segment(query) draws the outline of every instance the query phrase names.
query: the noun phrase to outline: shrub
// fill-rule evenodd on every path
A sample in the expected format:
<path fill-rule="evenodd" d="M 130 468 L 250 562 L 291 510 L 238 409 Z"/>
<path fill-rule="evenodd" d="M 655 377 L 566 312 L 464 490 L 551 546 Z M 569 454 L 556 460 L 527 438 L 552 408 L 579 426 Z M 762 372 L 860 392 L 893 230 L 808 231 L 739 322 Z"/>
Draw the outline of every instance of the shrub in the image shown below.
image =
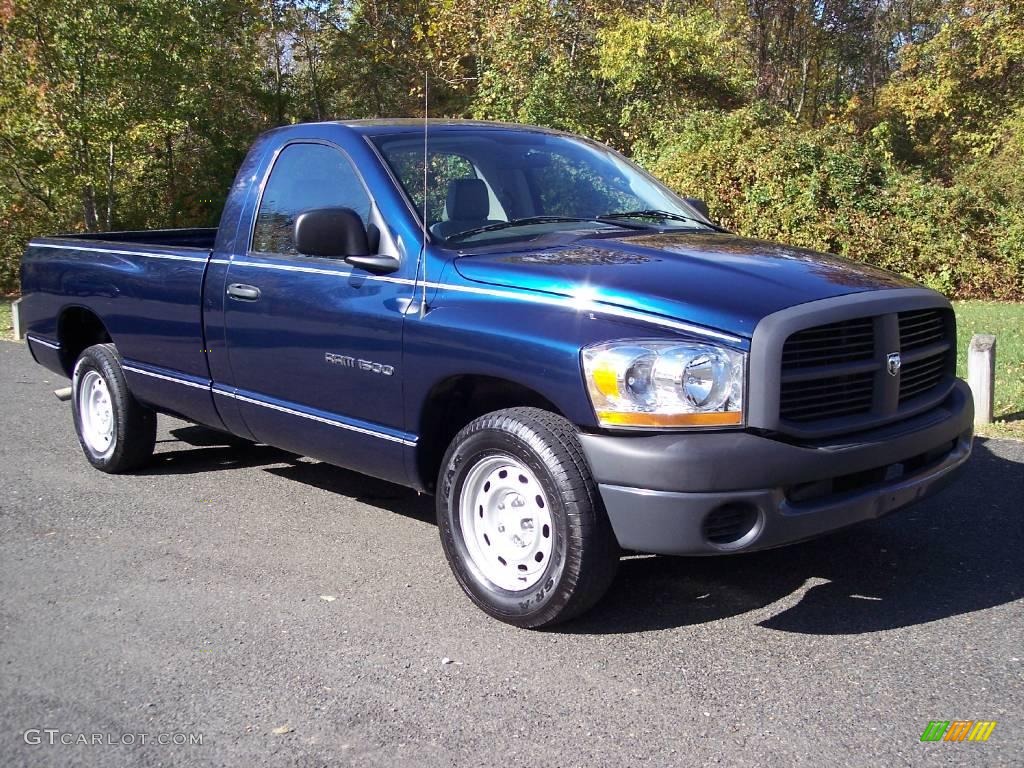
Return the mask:
<path fill-rule="evenodd" d="M 898 271 L 955 297 L 1024 298 L 1024 271 L 1019 248 L 1024 235 L 1024 193 L 1012 198 L 981 169 L 947 184 L 926 177 L 918 170 L 899 168 L 893 159 L 885 123 L 862 135 L 850 124 L 835 122 L 819 128 L 801 128 L 783 113 L 762 105 L 726 112 L 702 111 L 661 127 L 657 141 L 640 153 L 640 160 L 679 192 L 705 198 L 715 218 L 743 235 L 811 247 Z"/>

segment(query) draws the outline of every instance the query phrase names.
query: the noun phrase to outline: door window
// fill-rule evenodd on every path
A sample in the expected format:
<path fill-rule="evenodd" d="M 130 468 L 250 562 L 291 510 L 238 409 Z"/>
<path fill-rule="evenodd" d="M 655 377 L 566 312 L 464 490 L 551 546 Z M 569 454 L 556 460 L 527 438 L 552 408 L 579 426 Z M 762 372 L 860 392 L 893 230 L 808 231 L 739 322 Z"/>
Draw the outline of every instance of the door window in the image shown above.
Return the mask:
<path fill-rule="evenodd" d="M 286 146 L 279 155 L 264 189 L 253 231 L 252 251 L 285 254 L 297 254 L 294 241 L 294 223 L 299 214 L 309 209 L 340 207 L 352 208 L 362 219 L 365 226 L 369 223 L 370 199 L 360 179 L 348 159 L 338 150 L 322 144 L 300 143 Z"/>
<path fill-rule="evenodd" d="M 441 151 L 431 151 L 428 157 L 427 172 L 427 188 L 426 209 L 428 226 L 445 219 L 446 198 L 449 185 L 453 180 L 478 178 L 478 173 L 470 161 L 459 153 Z M 388 159 L 397 177 L 411 199 L 418 214 L 424 210 L 424 156 L 422 143 L 416 146 L 397 149 L 389 153 Z"/>

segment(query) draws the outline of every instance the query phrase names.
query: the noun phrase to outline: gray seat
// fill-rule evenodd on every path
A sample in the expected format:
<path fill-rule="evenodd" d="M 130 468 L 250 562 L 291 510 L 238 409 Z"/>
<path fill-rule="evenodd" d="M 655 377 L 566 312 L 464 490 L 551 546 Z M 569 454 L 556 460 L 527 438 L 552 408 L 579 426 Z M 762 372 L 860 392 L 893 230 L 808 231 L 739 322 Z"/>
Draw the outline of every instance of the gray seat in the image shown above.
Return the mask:
<path fill-rule="evenodd" d="M 446 204 L 447 220 L 437 222 L 430 227 L 431 234 L 443 239 L 457 233 L 494 223 L 500 223 L 500 220 L 488 219 L 490 204 L 487 187 L 483 180 L 474 178 L 452 179 L 448 185 Z"/>

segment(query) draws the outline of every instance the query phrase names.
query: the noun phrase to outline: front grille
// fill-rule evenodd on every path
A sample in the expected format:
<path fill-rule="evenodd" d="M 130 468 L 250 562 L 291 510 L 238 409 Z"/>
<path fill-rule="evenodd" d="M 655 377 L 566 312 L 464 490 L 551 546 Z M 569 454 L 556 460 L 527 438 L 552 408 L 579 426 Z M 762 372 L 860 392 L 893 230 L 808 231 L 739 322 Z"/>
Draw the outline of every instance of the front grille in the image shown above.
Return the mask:
<path fill-rule="evenodd" d="M 835 418 L 870 412 L 873 403 L 874 376 L 872 372 L 858 374 L 790 382 L 783 385 L 780 403 L 780 415 L 786 420 L 798 422 L 816 421 L 825 418 Z"/>
<path fill-rule="evenodd" d="M 943 379 L 946 369 L 946 352 L 932 356 L 904 365 L 900 374 L 900 382 L 899 399 L 901 403 L 926 393 L 938 385 Z"/>
<path fill-rule="evenodd" d="M 951 353 L 950 347 L 944 344 L 947 334 L 947 323 L 943 313 L 939 310 L 923 310 L 899 313 L 899 323 L 901 353 L 915 350 L 930 351 L 927 355 L 903 365 L 900 372 L 899 403 L 904 403 L 926 394 L 941 383 L 949 365 Z"/>
<path fill-rule="evenodd" d="M 908 351 L 944 341 L 946 336 L 946 320 L 941 310 L 929 309 L 916 311 L 903 312 L 898 315 L 901 351 Z"/>
<path fill-rule="evenodd" d="M 872 318 L 858 318 L 815 327 L 798 332 L 789 337 L 783 350 L 782 367 L 784 371 L 813 366 L 825 365 L 858 360 L 872 359 L 874 349 L 874 339 L 873 322 Z"/>
<path fill-rule="evenodd" d="M 782 348 L 779 411 L 780 426 L 796 434 L 831 433 L 850 431 L 899 418 L 946 394 L 952 382 L 954 329 L 952 313 L 945 309 L 924 309 L 842 320 L 799 330 L 788 336 Z"/>

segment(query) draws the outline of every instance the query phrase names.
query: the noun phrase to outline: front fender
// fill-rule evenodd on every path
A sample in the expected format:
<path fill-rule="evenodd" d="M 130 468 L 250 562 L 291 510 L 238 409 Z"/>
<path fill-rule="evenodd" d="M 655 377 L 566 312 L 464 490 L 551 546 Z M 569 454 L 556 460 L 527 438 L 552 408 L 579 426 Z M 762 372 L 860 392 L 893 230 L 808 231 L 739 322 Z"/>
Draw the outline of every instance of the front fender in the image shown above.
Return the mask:
<path fill-rule="evenodd" d="M 636 320 L 605 316 L 574 308 L 568 299 L 553 303 L 551 294 L 538 295 L 538 302 L 530 301 L 528 292 L 486 291 L 442 283 L 427 314 L 409 316 L 405 327 L 404 356 L 406 424 L 414 430 L 432 389 L 453 376 L 480 375 L 503 379 L 532 390 L 551 402 L 562 415 L 580 427 L 595 430 L 598 426 L 582 376 L 579 351 L 588 344 L 625 338 L 686 338 L 677 332 Z"/>

